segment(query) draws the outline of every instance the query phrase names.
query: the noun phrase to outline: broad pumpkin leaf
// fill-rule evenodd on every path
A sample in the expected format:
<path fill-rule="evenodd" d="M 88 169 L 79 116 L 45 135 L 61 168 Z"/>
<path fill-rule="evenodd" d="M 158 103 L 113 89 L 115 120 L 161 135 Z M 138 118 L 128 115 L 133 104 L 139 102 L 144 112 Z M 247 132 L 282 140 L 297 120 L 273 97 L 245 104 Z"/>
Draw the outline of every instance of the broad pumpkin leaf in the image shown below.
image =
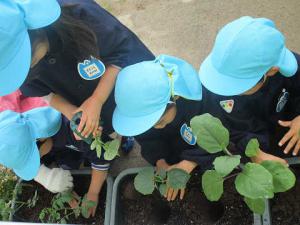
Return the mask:
<path fill-rule="evenodd" d="M 263 214 L 265 210 L 265 199 L 260 198 L 258 199 L 253 199 L 245 197 L 244 200 L 247 205 L 251 210 L 252 211 L 255 213 L 259 214 Z"/>
<path fill-rule="evenodd" d="M 293 172 L 287 167 L 279 162 L 273 161 L 264 161 L 260 164 L 265 168 L 272 174 L 273 178 L 274 192 L 276 193 L 280 192 L 284 192 L 292 188 L 295 184 L 296 178 Z"/>
<path fill-rule="evenodd" d="M 120 141 L 116 139 L 114 140 L 109 142 L 104 145 L 105 150 L 104 157 L 105 160 L 113 160 L 117 155 L 118 157 L 118 152 L 120 145 Z"/>
<path fill-rule="evenodd" d="M 232 156 L 221 156 L 216 158 L 213 163 L 214 166 L 216 171 L 224 177 L 231 173 L 240 163 L 241 156 L 239 155 L 234 155 Z"/>
<path fill-rule="evenodd" d="M 248 143 L 246 147 L 245 153 L 247 157 L 254 157 L 258 154 L 259 150 L 259 143 L 257 139 L 256 138 L 252 138 L 254 139 L 251 139 Z"/>
<path fill-rule="evenodd" d="M 228 146 L 229 142 L 229 134 L 228 130 L 224 127 L 219 119 L 214 117 L 207 113 L 202 115 L 193 117 L 190 123 L 192 130 L 193 134 L 197 137 L 197 144 L 208 152 L 211 153 L 215 153 L 219 152 L 223 150 Z"/>
<path fill-rule="evenodd" d="M 190 174 L 189 174 L 185 171 L 181 169 L 175 168 L 173 168 L 167 172 L 167 185 L 172 188 L 175 189 L 181 189 L 185 188 L 188 181 L 190 177 Z"/>
<path fill-rule="evenodd" d="M 134 185 L 136 190 L 144 195 L 148 195 L 153 193 L 155 187 L 154 178 L 154 174 L 155 172 L 153 167 L 148 167 L 140 171 L 134 179 Z"/>
<path fill-rule="evenodd" d="M 218 171 L 212 170 L 206 170 L 202 177 L 202 186 L 204 193 L 208 200 L 213 201 L 218 201 L 222 195 L 223 193 L 223 180 L 224 182 L 222 175 L 217 172 Z"/>
<path fill-rule="evenodd" d="M 271 173 L 261 165 L 254 163 L 247 163 L 244 168 L 242 172 L 236 177 L 235 183 L 236 189 L 242 196 L 254 199 L 263 198 L 273 198 L 274 196 L 273 178 Z"/>

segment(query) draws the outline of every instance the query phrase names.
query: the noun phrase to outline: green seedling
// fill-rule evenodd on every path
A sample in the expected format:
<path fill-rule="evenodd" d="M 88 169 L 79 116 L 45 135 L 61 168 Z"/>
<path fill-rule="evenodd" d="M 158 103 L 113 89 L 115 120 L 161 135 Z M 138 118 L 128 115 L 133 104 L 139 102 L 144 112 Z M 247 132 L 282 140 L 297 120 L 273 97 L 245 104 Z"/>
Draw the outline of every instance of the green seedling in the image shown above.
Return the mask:
<path fill-rule="evenodd" d="M 219 119 L 214 117 L 209 114 L 203 114 L 192 119 L 190 123 L 193 133 L 197 138 L 197 144 L 203 149 L 212 154 L 214 153 L 223 152 L 225 156 L 220 156 L 215 159 L 213 163 L 214 169 L 205 171 L 202 177 L 202 188 L 208 200 L 213 201 L 218 201 L 221 197 L 224 191 L 223 186 L 224 181 L 230 178 L 235 178 L 235 187 L 237 191 L 243 198 L 248 207 L 254 212 L 259 214 L 263 214 L 265 209 L 264 200 L 273 198 L 275 193 L 284 192 L 292 188 L 295 184 L 296 177 L 291 170 L 287 167 L 278 162 L 272 161 L 263 161 L 261 164 L 249 162 L 244 165 L 240 163 L 241 155 L 234 155 L 228 150 L 229 140 L 229 131 L 224 127 Z M 259 144 L 257 139 L 251 139 L 246 148 L 245 153 L 247 157 L 255 157 L 259 150 Z"/>
<path fill-rule="evenodd" d="M 81 215 L 86 218 L 88 218 L 88 212 L 90 208 L 95 206 L 96 203 L 92 201 L 87 200 L 85 195 L 83 198 L 73 195 L 73 193 L 69 191 L 67 192 L 60 193 L 54 196 L 51 202 L 51 207 L 43 208 L 39 215 L 39 218 L 42 223 L 52 223 L 67 224 L 68 220 L 73 216 L 77 218 Z M 76 208 L 70 208 L 69 203 L 75 198 L 78 203 Z"/>
<path fill-rule="evenodd" d="M 83 137 L 79 131 L 77 129 L 78 125 L 79 125 L 82 114 L 82 112 L 79 112 L 75 114 L 70 123 L 70 126 L 73 132 L 74 132 L 84 141 L 88 144 L 90 145 L 90 149 L 96 151 L 98 159 L 99 158 L 100 158 L 102 153 L 102 149 L 104 149 L 104 159 L 109 161 L 114 159 L 115 158 L 119 155 L 118 152 L 120 145 L 120 141 L 116 139 L 105 143 L 103 142 L 102 141 L 100 136 L 98 136 L 94 138 L 92 134 L 87 138 Z M 102 124 L 101 121 L 100 124 Z"/>
<path fill-rule="evenodd" d="M 165 195 L 168 188 L 178 189 L 182 189 L 185 188 L 190 176 L 186 171 L 176 168 L 174 168 L 168 171 L 162 170 L 157 171 L 152 167 L 146 167 L 146 168 L 140 171 L 137 175 L 134 180 L 134 185 L 136 190 L 142 194 L 145 195 L 149 195 L 153 193 L 155 189 L 159 190 L 159 191 L 163 196 Z"/>

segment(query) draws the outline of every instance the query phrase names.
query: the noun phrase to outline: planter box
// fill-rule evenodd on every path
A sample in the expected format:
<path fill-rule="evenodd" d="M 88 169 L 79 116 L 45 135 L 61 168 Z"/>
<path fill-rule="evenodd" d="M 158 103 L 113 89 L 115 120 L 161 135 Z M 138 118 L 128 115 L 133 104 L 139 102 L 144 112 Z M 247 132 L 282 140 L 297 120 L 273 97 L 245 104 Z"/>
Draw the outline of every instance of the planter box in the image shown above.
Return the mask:
<path fill-rule="evenodd" d="M 124 225 L 123 220 L 124 216 L 122 211 L 121 202 L 121 189 L 122 185 L 126 180 L 131 179 L 140 171 L 144 168 L 131 168 L 126 170 L 125 170 L 120 173 L 115 180 L 113 187 L 112 199 L 111 204 L 111 208 L 110 225 Z M 253 214 L 253 219 L 254 217 L 253 224 L 256 225 L 270 225 L 272 224 L 266 222 L 270 221 L 269 218 L 268 210 L 265 211 L 268 211 L 266 212 L 263 218 L 262 216 Z"/>
<path fill-rule="evenodd" d="M 113 180 L 111 176 L 108 176 L 106 182 L 106 187 L 105 202 L 104 225 L 109 225 L 110 223 L 110 219 L 111 201 L 113 184 Z M 15 202 L 16 202 L 18 198 L 17 194 L 17 190 L 20 185 L 21 185 L 23 181 L 21 180 L 20 179 L 16 186 L 15 191 L 16 194 L 14 195 L 15 197 L 13 200 L 12 206 L 14 210 L 13 211 L 10 216 L 10 221 L 15 221 L 19 220 L 16 218 L 17 213 L 16 212 L 17 206 Z M 85 169 L 83 170 L 73 170 L 71 171 L 72 175 L 77 176 L 90 176 L 91 172 L 90 168 L 89 170 Z M 34 208 L 31 209 L 34 210 Z M 26 221 L 21 221 L 24 222 Z"/>

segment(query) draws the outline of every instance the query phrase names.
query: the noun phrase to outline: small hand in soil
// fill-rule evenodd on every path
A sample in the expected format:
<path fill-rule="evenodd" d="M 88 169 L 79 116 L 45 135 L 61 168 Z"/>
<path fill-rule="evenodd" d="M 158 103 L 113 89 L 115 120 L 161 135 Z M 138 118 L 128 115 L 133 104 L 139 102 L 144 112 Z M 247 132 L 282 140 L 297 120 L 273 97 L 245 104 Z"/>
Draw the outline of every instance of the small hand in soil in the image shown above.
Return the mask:
<path fill-rule="evenodd" d="M 281 158 L 264 152 L 260 150 L 257 156 L 252 158 L 252 161 L 256 163 L 262 163 L 260 162 L 268 160 L 271 161 L 276 161 L 281 163 L 285 165 L 288 165 L 287 161 Z"/>
<path fill-rule="evenodd" d="M 184 197 L 185 193 L 185 189 L 174 189 L 169 187 L 166 192 L 165 196 L 163 197 L 167 198 L 168 201 L 174 201 L 180 192 L 180 199 L 181 201 Z"/>
<path fill-rule="evenodd" d="M 74 191 L 72 193 L 74 198 L 68 203 L 69 205 L 72 209 L 77 208 L 79 203 L 78 202 L 79 197 L 80 198 L 78 194 Z"/>
<path fill-rule="evenodd" d="M 88 219 L 90 216 L 94 217 L 95 215 L 98 203 L 98 201 L 99 195 L 94 193 L 89 192 L 86 194 L 86 198 L 89 202 L 90 201 L 94 203 L 93 206 L 88 206 L 88 214 L 86 215 Z M 83 208 L 85 203 L 84 202 L 83 203 L 82 202 Z"/>

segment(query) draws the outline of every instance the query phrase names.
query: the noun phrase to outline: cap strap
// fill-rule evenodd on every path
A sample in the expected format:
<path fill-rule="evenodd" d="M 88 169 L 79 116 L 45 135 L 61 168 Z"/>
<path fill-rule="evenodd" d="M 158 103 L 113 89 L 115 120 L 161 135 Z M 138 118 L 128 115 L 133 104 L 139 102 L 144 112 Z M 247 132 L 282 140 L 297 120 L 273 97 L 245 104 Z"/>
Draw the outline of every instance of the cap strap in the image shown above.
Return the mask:
<path fill-rule="evenodd" d="M 167 70 L 164 65 L 160 60 L 159 63 L 165 70 L 170 81 L 171 87 L 171 96 L 173 99 L 175 95 L 174 92 L 174 82 L 173 75 L 174 69 L 173 69 L 170 71 Z"/>

